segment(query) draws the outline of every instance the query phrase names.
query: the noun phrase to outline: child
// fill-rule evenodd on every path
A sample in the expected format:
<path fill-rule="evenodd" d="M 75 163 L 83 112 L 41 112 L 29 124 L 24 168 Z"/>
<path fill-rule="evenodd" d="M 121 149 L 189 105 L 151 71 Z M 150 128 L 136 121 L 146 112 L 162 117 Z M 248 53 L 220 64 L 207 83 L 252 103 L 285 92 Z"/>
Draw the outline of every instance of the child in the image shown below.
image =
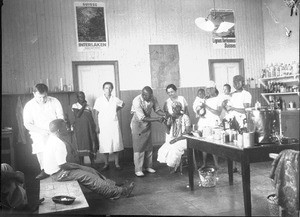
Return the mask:
<path fill-rule="evenodd" d="M 197 93 L 197 95 L 193 104 L 193 109 L 196 114 L 196 118 L 201 118 L 199 117 L 204 116 L 206 111 L 204 107 L 205 99 L 205 90 L 202 88 L 200 88 Z"/>

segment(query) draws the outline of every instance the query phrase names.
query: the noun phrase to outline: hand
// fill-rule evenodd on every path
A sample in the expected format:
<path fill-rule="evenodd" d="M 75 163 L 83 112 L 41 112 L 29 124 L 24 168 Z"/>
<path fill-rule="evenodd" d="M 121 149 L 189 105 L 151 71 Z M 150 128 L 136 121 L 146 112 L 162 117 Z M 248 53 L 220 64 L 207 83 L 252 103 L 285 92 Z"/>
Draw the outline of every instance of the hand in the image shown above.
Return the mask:
<path fill-rule="evenodd" d="M 177 142 L 177 138 L 173 139 L 168 143 L 173 144 L 176 142 Z"/>
<path fill-rule="evenodd" d="M 165 121 L 165 118 L 163 117 L 159 117 L 158 120 L 161 124 L 162 123 Z"/>
<path fill-rule="evenodd" d="M 227 112 L 228 111 L 234 110 L 232 106 L 228 105 L 226 107 Z"/>

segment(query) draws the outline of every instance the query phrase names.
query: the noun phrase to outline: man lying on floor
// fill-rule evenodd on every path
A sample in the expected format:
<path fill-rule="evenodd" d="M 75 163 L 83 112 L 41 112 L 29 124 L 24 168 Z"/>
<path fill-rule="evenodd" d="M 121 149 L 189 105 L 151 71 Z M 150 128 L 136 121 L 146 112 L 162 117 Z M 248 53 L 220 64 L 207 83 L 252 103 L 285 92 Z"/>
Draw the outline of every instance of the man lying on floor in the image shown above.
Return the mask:
<path fill-rule="evenodd" d="M 88 167 L 73 163 L 69 163 L 66 161 L 67 151 L 66 146 L 64 141 L 67 141 L 68 134 L 65 122 L 61 119 L 57 119 L 50 122 L 49 127 L 51 134 L 47 142 L 45 149 L 44 165 L 45 165 L 44 169 L 46 173 L 51 175 L 56 181 L 62 181 L 77 180 L 81 184 L 91 190 L 107 198 L 112 199 L 117 199 L 121 197 L 129 197 L 134 187 L 134 183 L 133 182 L 126 184 L 121 187 L 117 186 L 115 182 L 107 178 L 93 168 Z"/>

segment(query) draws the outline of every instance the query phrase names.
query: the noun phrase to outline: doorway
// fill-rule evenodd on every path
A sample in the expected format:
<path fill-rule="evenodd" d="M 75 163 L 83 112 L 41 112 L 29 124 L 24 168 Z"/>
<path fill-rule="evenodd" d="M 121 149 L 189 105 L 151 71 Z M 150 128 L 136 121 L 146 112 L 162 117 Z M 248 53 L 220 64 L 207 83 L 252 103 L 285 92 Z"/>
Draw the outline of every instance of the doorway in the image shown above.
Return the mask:
<path fill-rule="evenodd" d="M 217 89 L 218 89 L 220 93 L 223 91 L 223 85 L 227 83 L 231 86 L 231 90 L 234 91 L 233 84 L 233 77 L 236 75 L 242 75 L 244 78 L 244 60 L 242 59 L 210 59 L 208 60 L 209 66 L 209 74 L 210 80 L 211 80 L 215 81 Z"/>
<path fill-rule="evenodd" d="M 83 91 L 85 94 L 87 103 L 92 107 L 94 107 L 95 100 L 103 94 L 103 83 L 107 81 L 112 82 L 114 87 L 112 95 L 116 96 L 120 98 L 119 72 L 118 67 L 118 61 L 72 61 L 73 80 L 74 90 L 77 91 Z M 103 158 L 98 151 L 97 156 L 96 163 L 103 162 Z M 85 163 L 90 163 L 89 157 L 85 157 L 84 160 Z M 121 127 L 121 117 L 119 113 L 118 116 L 120 125 Z"/>

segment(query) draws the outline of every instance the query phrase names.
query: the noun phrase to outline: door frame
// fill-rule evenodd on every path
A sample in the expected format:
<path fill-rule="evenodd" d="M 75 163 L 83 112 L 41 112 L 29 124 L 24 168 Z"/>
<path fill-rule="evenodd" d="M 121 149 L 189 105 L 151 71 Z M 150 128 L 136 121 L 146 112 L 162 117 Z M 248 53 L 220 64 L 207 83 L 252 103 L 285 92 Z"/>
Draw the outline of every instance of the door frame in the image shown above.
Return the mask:
<path fill-rule="evenodd" d="M 208 59 L 209 71 L 209 76 L 210 80 L 216 81 L 215 80 L 215 76 L 213 64 L 216 63 L 238 63 L 239 65 L 239 74 L 243 76 L 245 79 L 244 64 L 244 59 L 240 58 L 238 59 Z"/>
<path fill-rule="evenodd" d="M 114 71 L 115 83 L 114 87 L 116 92 L 116 96 L 120 98 L 120 87 L 119 76 L 119 72 L 118 61 L 114 60 L 110 61 L 72 61 L 72 67 L 73 79 L 74 91 L 79 91 L 79 87 L 78 72 L 78 66 L 81 65 L 113 65 L 114 67 Z"/>

